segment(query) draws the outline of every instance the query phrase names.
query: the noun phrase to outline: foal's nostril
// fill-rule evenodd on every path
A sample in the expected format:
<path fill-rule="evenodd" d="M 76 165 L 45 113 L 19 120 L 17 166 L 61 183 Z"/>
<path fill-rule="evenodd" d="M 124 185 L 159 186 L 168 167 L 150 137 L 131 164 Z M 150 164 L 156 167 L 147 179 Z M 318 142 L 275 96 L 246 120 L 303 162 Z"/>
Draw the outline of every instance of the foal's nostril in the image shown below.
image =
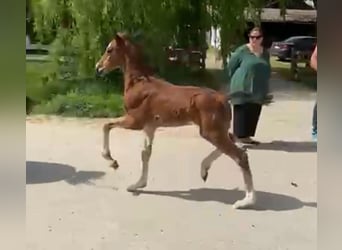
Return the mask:
<path fill-rule="evenodd" d="M 101 74 L 103 70 L 99 67 L 96 67 L 95 71 L 96 69 L 96 74 L 99 75 Z"/>

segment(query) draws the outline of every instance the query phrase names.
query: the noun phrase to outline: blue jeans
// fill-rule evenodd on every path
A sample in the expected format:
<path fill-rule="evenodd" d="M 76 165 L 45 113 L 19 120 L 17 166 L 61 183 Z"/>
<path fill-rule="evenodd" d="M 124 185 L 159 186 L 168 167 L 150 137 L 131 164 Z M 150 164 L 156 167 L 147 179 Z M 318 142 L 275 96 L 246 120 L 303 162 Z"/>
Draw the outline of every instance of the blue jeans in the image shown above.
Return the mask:
<path fill-rule="evenodd" d="M 316 101 L 313 109 L 312 124 L 312 135 L 317 135 L 317 101 Z"/>

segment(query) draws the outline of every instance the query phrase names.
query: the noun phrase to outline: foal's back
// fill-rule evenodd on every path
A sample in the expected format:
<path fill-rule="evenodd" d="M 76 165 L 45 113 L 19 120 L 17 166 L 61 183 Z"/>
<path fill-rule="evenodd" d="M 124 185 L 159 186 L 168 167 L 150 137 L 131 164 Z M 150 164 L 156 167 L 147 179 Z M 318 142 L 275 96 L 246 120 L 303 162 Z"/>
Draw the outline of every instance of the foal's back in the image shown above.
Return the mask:
<path fill-rule="evenodd" d="M 149 113 L 151 118 L 155 122 L 159 123 L 159 126 L 177 126 L 193 122 L 199 125 L 201 122 L 201 117 L 215 115 L 215 117 L 222 119 L 221 123 L 226 123 L 227 119 L 230 120 L 230 107 L 228 103 L 227 97 L 223 94 L 211 89 L 192 86 L 180 86 L 172 84 L 162 79 L 154 78 L 151 77 L 149 80 L 141 83 L 142 84 L 140 93 L 146 96 L 145 105 L 145 113 Z"/>

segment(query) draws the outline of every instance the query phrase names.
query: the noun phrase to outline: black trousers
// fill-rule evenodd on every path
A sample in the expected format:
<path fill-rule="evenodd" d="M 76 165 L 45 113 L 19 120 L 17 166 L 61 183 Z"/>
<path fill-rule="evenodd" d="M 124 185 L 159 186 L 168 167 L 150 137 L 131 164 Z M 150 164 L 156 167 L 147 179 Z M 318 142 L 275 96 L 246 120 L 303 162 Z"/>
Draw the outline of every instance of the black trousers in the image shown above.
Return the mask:
<path fill-rule="evenodd" d="M 245 103 L 247 104 L 234 105 L 233 108 L 233 129 L 235 136 L 239 138 L 252 137 L 255 135 L 256 128 L 258 123 L 262 107 L 262 105 L 254 103 Z"/>

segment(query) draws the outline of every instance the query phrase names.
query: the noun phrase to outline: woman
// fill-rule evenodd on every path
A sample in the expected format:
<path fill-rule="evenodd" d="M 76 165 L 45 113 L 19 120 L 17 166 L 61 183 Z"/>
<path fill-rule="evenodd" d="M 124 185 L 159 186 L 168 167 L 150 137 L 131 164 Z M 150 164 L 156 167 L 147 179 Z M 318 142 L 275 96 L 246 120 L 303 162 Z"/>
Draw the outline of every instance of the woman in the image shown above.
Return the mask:
<path fill-rule="evenodd" d="M 269 81 L 271 73 L 270 58 L 268 51 L 262 46 L 263 38 L 263 33 L 259 27 L 254 27 L 249 34 L 249 43 L 243 45 L 237 48 L 231 57 L 228 63 L 228 76 L 230 84 L 230 90 L 231 102 L 233 105 L 233 129 L 238 142 L 245 144 L 259 144 L 259 142 L 250 138 L 254 137 L 257 125 L 263 104 L 266 104 L 270 99 L 268 95 L 269 89 Z"/>
<path fill-rule="evenodd" d="M 312 139 L 315 141 L 317 141 L 317 101 L 316 101 L 313 109 L 312 124 Z M 317 44 L 311 56 L 310 63 L 311 68 L 315 70 L 317 73 Z"/>

